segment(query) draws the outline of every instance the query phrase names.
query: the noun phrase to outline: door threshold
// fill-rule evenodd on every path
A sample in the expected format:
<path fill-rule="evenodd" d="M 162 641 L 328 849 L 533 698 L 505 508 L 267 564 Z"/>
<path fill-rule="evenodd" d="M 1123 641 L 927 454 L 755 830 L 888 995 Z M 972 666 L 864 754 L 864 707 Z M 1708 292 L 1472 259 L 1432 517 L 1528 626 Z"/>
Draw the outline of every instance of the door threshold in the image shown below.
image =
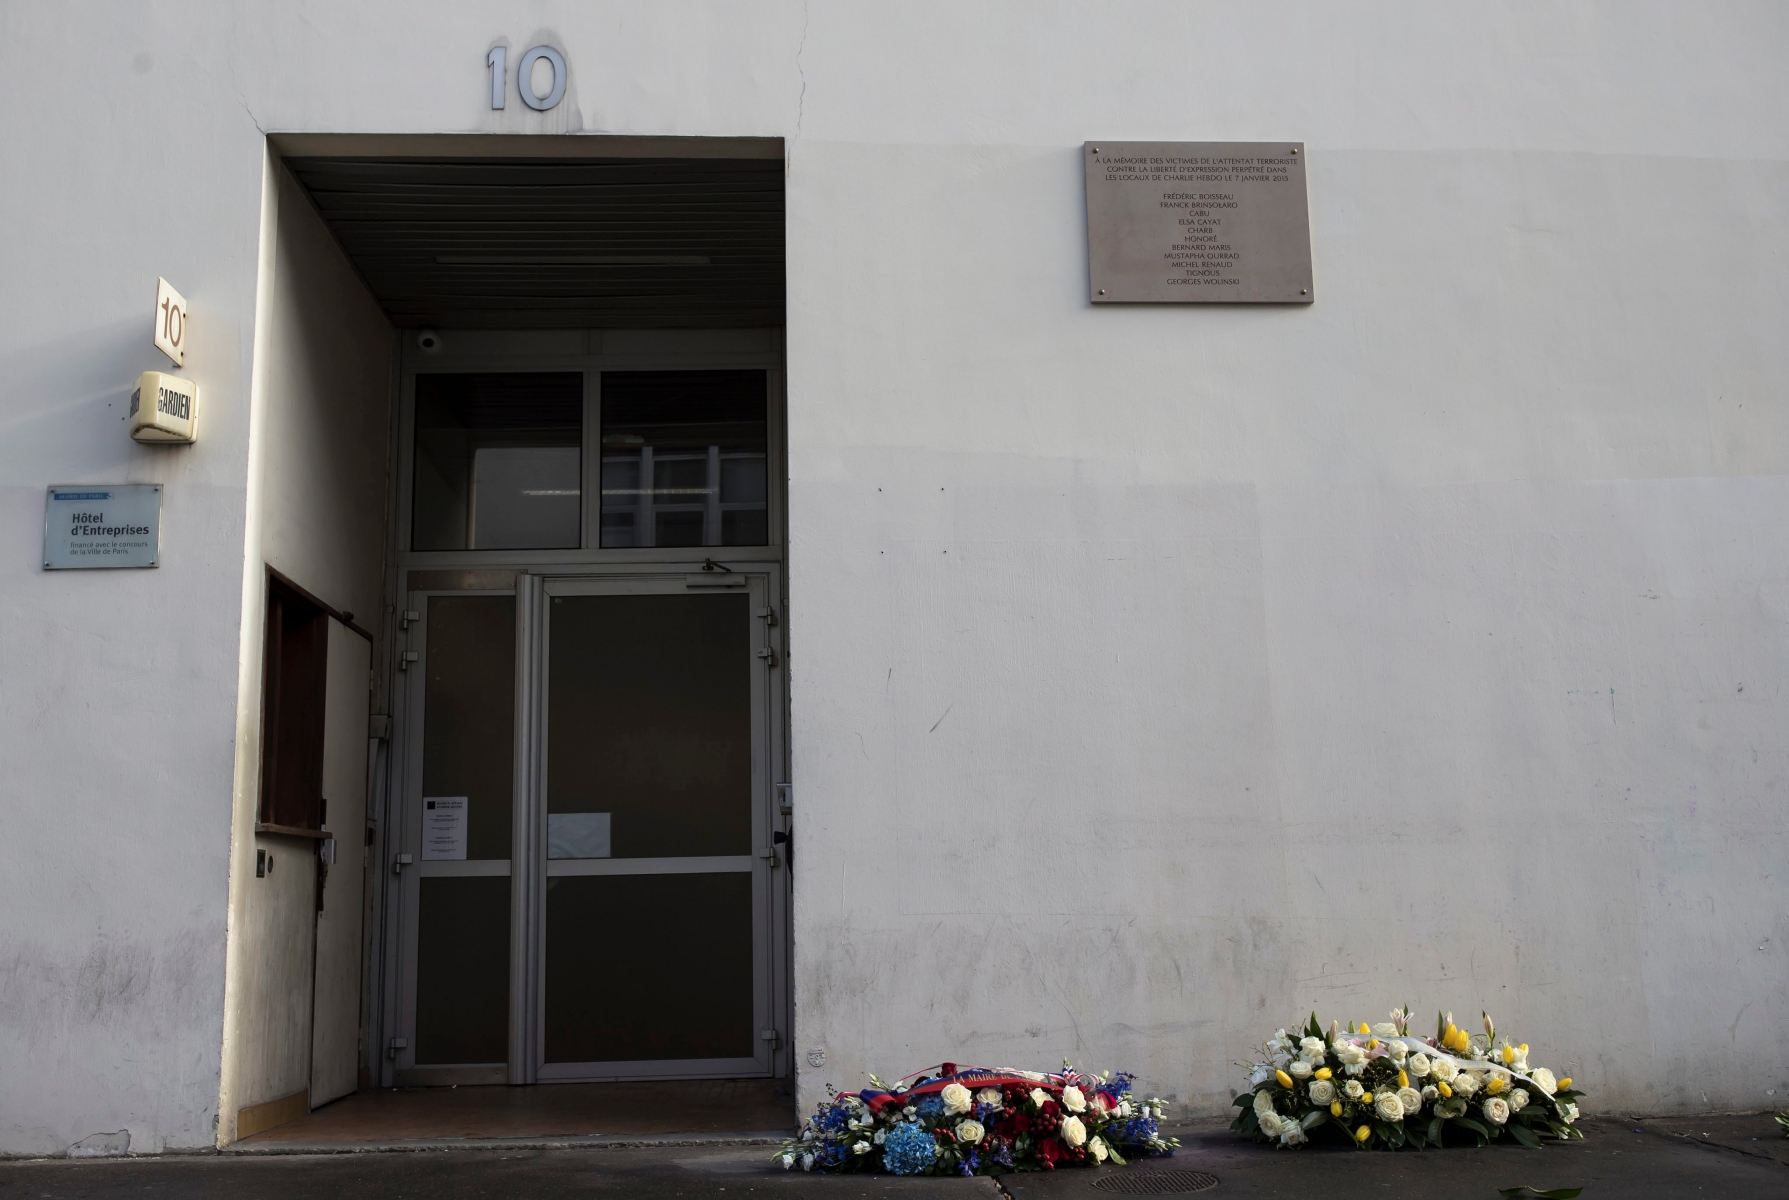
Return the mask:
<path fill-rule="evenodd" d="M 708 1079 L 675 1081 L 410 1088 L 360 1091 L 236 1142 L 226 1149 L 238 1153 L 314 1153 L 343 1151 L 522 1146 L 601 1146 L 777 1142 L 793 1133 L 797 1123 L 792 1081 L 771 1079 Z"/>
<path fill-rule="evenodd" d="M 637 1135 L 575 1135 L 555 1137 L 481 1138 L 452 1137 L 420 1138 L 385 1141 L 272 1141 L 259 1134 L 224 1147 L 220 1153 L 249 1156 L 263 1156 L 416 1152 L 477 1149 L 573 1149 L 596 1148 L 621 1149 L 691 1146 L 779 1146 L 793 1134 L 793 1130 L 765 1130 L 738 1133 Z"/>

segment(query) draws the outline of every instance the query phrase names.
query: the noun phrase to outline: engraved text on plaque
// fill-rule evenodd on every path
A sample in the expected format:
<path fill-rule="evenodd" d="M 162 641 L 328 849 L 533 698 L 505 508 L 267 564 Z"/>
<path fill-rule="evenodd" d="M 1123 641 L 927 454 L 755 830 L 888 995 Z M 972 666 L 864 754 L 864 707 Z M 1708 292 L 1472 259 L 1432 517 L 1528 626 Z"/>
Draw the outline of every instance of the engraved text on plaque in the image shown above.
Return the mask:
<path fill-rule="evenodd" d="M 1084 146 L 1091 298 L 1093 302 L 1229 302 L 1308 303 L 1313 300 L 1310 236 L 1302 143 L 1101 142 Z"/>

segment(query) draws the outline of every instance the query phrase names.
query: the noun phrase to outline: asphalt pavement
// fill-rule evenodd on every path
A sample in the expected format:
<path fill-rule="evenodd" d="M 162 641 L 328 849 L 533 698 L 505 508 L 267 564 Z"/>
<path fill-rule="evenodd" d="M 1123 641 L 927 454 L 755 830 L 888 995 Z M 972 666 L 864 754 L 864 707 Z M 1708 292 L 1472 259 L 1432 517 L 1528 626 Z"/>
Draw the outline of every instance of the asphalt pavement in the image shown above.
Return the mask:
<path fill-rule="evenodd" d="M 361 1200 L 595 1197 L 667 1197 L 694 1200 L 795 1200 L 800 1197 L 895 1198 L 922 1196 L 1097 1199 L 1128 1194 L 1175 1194 L 1160 1185 L 1216 1183 L 1191 1195 L 1336 1200 L 1406 1196 L 1495 1200 L 1501 1188 L 1584 1187 L 1583 1200 L 1623 1200 L 1627 1197 L 1789 1199 L 1789 1142 L 1768 1115 L 1639 1121 L 1587 1119 L 1585 1141 L 1530 1150 L 1514 1146 L 1373 1154 L 1316 1145 L 1289 1152 L 1254 1146 L 1212 1126 L 1177 1129 L 1186 1145 L 1173 1159 L 1146 1161 L 1127 1169 L 1081 1170 L 972 1179 L 805 1175 L 772 1166 L 770 1146 L 712 1142 L 605 1147 L 585 1145 L 418 1149 L 401 1152 L 175 1155 L 101 1160 L 19 1160 L 0 1162 L 0 1200 Z"/>

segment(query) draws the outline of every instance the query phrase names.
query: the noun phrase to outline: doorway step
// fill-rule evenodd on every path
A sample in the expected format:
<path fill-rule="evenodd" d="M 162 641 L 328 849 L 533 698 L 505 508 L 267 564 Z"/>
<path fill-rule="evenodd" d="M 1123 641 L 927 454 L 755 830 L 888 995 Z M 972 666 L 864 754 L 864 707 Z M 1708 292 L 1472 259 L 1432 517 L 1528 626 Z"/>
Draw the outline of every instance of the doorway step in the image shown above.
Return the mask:
<path fill-rule="evenodd" d="M 409 1088 L 358 1092 L 227 1147 L 227 1152 L 259 1154 L 309 1153 L 489 1146 L 721 1143 L 778 1144 L 793 1133 L 797 1122 L 793 1091 L 788 1081 L 758 1079 L 678 1081 Z"/>

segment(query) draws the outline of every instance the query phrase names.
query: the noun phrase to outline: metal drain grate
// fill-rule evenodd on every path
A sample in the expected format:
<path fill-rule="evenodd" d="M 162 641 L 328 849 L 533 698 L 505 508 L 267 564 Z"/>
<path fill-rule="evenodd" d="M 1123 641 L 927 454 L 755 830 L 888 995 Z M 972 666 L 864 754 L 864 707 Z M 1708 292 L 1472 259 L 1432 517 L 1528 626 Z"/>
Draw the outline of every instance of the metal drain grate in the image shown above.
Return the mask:
<path fill-rule="evenodd" d="M 1110 1192 L 1132 1195 L 1158 1195 L 1192 1193 L 1216 1187 L 1219 1181 L 1216 1176 L 1204 1172 L 1184 1170 L 1124 1170 L 1102 1176 L 1093 1182 L 1094 1187 Z"/>

